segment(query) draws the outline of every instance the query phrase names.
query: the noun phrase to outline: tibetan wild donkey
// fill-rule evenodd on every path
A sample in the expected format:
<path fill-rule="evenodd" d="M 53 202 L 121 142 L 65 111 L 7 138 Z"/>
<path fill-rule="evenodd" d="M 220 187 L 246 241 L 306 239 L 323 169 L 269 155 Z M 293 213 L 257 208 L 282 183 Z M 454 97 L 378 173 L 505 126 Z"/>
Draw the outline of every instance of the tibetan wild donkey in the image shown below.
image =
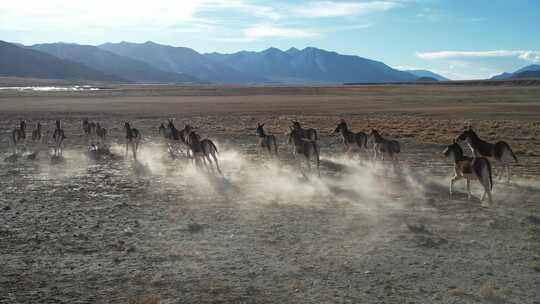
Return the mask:
<path fill-rule="evenodd" d="M 215 144 L 209 139 L 201 139 L 200 135 L 199 135 L 188 126 L 186 128 L 189 132 L 187 136 L 187 143 L 190 149 L 195 163 L 197 167 L 205 166 L 213 169 L 212 162 L 214 162 L 217 170 L 220 173 L 222 173 L 217 158 L 218 150 Z"/>
<path fill-rule="evenodd" d="M 163 123 L 159 126 L 159 132 L 164 138 L 166 140 L 169 154 L 175 159 L 179 154 L 183 152 L 182 146 L 187 146 L 187 136 L 190 130 L 191 132 L 191 128 L 188 124 L 183 130 L 178 130 L 175 126 L 172 119 L 169 119 L 166 127 Z M 187 151 L 185 154 L 187 155 Z"/>
<path fill-rule="evenodd" d="M 400 145 L 398 141 L 385 139 L 376 129 L 372 129 L 370 134 L 370 138 L 373 144 L 373 151 L 375 160 L 379 159 L 379 156 L 383 161 L 388 159 L 392 161 L 397 161 L 397 156 L 400 152 Z"/>
<path fill-rule="evenodd" d="M 341 119 L 333 133 L 341 133 L 344 145 L 346 149 L 347 154 L 353 151 L 351 150 L 358 149 L 361 151 L 365 149 L 367 145 L 367 141 L 368 137 L 366 133 L 362 132 L 357 132 L 357 133 L 350 131 L 346 122 L 344 119 Z"/>
<path fill-rule="evenodd" d="M 485 141 L 479 138 L 479 137 L 473 130 L 470 126 L 465 130 L 457 137 L 457 141 L 466 141 L 475 157 L 484 157 L 502 163 L 506 171 L 507 178 L 507 182 L 509 182 L 511 177 L 510 170 L 509 162 L 518 162 L 517 158 L 511 149 L 508 143 L 503 141 L 499 141 L 494 144 Z"/>
<path fill-rule="evenodd" d="M 319 140 L 318 139 L 318 135 L 316 130 L 312 128 L 303 129 L 299 121 L 292 121 L 292 128 L 296 130 L 298 134 L 301 138 L 310 140 L 315 141 Z"/>
<path fill-rule="evenodd" d="M 98 140 L 98 141 L 103 142 L 107 141 L 106 140 L 107 134 L 107 129 L 101 126 L 100 123 L 97 123 L 95 128 L 95 132 L 97 136 Z"/>
<path fill-rule="evenodd" d="M 137 153 L 139 146 L 141 138 L 141 134 L 136 128 L 132 128 L 130 123 L 125 121 L 124 128 L 126 132 L 126 141 L 125 156 L 127 159 L 129 148 L 129 146 L 131 146 L 133 157 L 136 161 L 137 157 Z"/>
<path fill-rule="evenodd" d="M 442 154 L 454 161 L 454 175 L 450 183 L 450 197 L 452 197 L 452 193 L 453 183 L 458 180 L 465 178 L 467 181 L 467 186 L 468 200 L 471 196 L 470 185 L 470 181 L 474 179 L 479 180 L 484 189 L 484 193 L 481 199 L 482 202 L 487 194 L 489 203 L 492 203 L 492 197 L 491 193 L 493 186 L 491 166 L 487 158 L 481 157 L 470 157 L 464 156 L 462 148 L 454 140 L 454 143 L 446 147 Z"/>
<path fill-rule="evenodd" d="M 61 157 L 63 153 L 63 143 L 66 138 L 64 130 L 61 128 L 61 124 L 60 120 L 56 120 L 55 124 L 56 126 L 53 135 L 53 139 L 55 144 L 54 149 L 54 157 Z"/>
<path fill-rule="evenodd" d="M 36 125 L 36 126 L 32 132 L 32 141 L 40 141 L 42 138 L 42 126 L 40 122 L 38 121 Z"/>
<path fill-rule="evenodd" d="M 25 120 L 21 120 L 19 124 L 19 127 L 12 130 L 11 135 L 11 139 L 13 146 L 15 155 L 17 152 L 17 145 L 20 141 L 24 142 L 26 138 L 26 125 L 27 125 Z"/>
<path fill-rule="evenodd" d="M 290 127 L 290 132 L 288 136 L 288 141 L 293 147 L 293 154 L 296 160 L 298 154 L 304 156 L 307 163 L 308 168 L 311 172 L 311 161 L 316 160 L 317 172 L 320 177 L 320 160 L 319 149 L 316 141 L 303 138 L 300 130 Z"/>
<path fill-rule="evenodd" d="M 274 135 L 266 134 L 263 127 L 264 127 L 264 122 L 263 124 L 257 123 L 256 133 L 259 139 L 258 144 L 259 148 L 268 150 L 269 155 L 273 157 L 278 155 L 278 146 L 277 141 Z"/>

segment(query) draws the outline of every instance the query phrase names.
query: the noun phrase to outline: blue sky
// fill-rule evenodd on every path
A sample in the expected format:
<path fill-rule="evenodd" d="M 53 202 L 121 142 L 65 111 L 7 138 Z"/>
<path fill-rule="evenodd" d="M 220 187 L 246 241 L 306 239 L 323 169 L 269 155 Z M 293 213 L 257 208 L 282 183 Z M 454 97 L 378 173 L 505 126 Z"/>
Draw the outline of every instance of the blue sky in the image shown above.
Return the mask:
<path fill-rule="evenodd" d="M 27 44 L 61 41 L 88 44 L 125 41 L 144 42 L 149 40 L 170 45 L 191 47 L 200 52 L 233 52 L 241 50 L 262 50 L 271 46 L 286 49 L 294 46 L 300 49 L 311 46 L 382 61 L 391 66 L 403 69 L 429 69 L 454 79 L 466 79 L 485 78 L 504 71 L 512 71 L 529 64 L 540 63 L 540 1 L 527 0 L 377 0 L 355 1 L 316 1 L 180 0 L 154 0 L 150 1 L 118 0 L 52 0 L 44 1 L 22 0 L 3 0 L 0 9 L 0 40 Z"/>

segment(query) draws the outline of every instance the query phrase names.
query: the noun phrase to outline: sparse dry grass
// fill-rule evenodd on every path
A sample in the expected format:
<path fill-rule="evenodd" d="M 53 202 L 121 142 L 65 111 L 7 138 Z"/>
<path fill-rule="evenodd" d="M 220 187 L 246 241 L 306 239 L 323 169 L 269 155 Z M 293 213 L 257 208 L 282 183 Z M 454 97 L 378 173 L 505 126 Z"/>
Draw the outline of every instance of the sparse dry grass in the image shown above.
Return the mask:
<path fill-rule="evenodd" d="M 485 281 L 481 286 L 479 290 L 479 293 L 482 298 L 493 301 L 500 299 L 500 298 L 497 291 L 498 289 L 492 281 Z"/>
<path fill-rule="evenodd" d="M 530 267 L 534 270 L 538 272 L 540 272 L 540 261 L 536 260 L 538 261 L 534 261 L 530 263 Z"/>
<path fill-rule="evenodd" d="M 144 297 L 130 299 L 128 302 L 128 304 L 161 304 L 160 297 L 156 295 L 145 295 L 147 296 L 142 296 Z"/>

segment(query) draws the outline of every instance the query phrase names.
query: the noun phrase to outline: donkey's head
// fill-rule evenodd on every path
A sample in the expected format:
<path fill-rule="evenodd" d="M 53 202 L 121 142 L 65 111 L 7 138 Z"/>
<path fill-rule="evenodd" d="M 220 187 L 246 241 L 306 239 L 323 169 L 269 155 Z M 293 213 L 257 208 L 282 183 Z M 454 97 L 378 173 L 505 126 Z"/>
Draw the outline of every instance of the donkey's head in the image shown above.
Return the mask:
<path fill-rule="evenodd" d="M 258 135 L 256 136 L 263 137 L 265 136 L 264 128 L 263 130 L 264 124 L 263 122 L 263 124 L 257 123 L 256 133 Z"/>
<path fill-rule="evenodd" d="M 459 135 L 456 137 L 456 141 L 464 141 L 470 139 L 474 139 L 478 138 L 477 134 L 474 131 L 471 126 L 469 126 Z"/>
<path fill-rule="evenodd" d="M 369 135 L 371 136 L 369 137 L 380 137 L 380 134 L 378 130 L 374 129 L 372 129 Z"/>
<path fill-rule="evenodd" d="M 443 151 L 443 153 L 446 157 L 451 158 L 454 160 L 458 160 L 462 158 L 463 156 L 463 151 L 459 144 L 454 140 L 452 144 L 447 146 L 446 147 Z"/>
<path fill-rule="evenodd" d="M 174 122 L 173 124 L 173 119 L 168 119 L 167 127 L 171 129 L 175 129 Z"/>
<path fill-rule="evenodd" d="M 290 121 L 292 122 L 292 127 L 295 129 L 301 129 L 301 125 L 300 122 L 296 121 L 292 120 L 294 121 Z"/>
<path fill-rule="evenodd" d="M 293 127 L 289 126 L 289 131 L 287 135 L 288 139 L 288 143 L 291 144 L 299 142 L 302 140 L 301 136 L 298 129 L 296 129 Z"/>
<path fill-rule="evenodd" d="M 342 131 L 346 131 L 348 130 L 348 126 L 345 120 L 343 119 L 341 119 L 339 123 L 337 125 L 336 130 L 335 128 L 334 133 L 338 133 Z"/>

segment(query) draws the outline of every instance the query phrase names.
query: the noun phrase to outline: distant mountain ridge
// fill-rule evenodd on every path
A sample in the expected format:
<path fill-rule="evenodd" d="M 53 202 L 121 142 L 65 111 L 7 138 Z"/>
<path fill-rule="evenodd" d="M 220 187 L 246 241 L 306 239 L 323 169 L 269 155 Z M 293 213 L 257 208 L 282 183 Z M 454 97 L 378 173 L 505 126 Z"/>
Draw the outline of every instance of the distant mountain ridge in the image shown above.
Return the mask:
<path fill-rule="evenodd" d="M 200 81 L 196 78 L 185 74 L 181 74 L 162 71 L 149 65 L 146 63 L 112 53 L 94 46 L 63 43 L 51 43 L 49 44 L 38 44 L 30 46 L 32 49 L 52 55 L 61 59 L 65 59 L 80 63 L 92 68 L 103 72 L 109 75 L 113 75 L 123 79 L 135 82 L 160 83 L 174 83 L 195 82 Z"/>
<path fill-rule="evenodd" d="M 536 73 L 528 73 L 522 74 L 525 72 L 533 72 L 540 71 L 540 65 L 536 64 L 532 64 L 521 68 L 512 73 L 508 72 L 505 72 L 494 76 L 489 79 L 494 80 L 503 80 L 519 78 L 527 78 L 534 77 L 532 76 Z M 528 75 L 528 77 L 524 76 Z"/>
<path fill-rule="evenodd" d="M 145 43 L 122 42 L 118 43 L 106 43 L 98 46 L 63 43 L 39 44 L 28 46 L 10 44 L 12 50 L 2 57 L 4 66 L 0 68 L 0 75 L 27 77 L 48 77 L 65 79 L 94 80 L 148 83 L 180 83 L 203 82 L 248 84 L 253 83 L 311 83 L 316 84 L 413 82 L 422 77 L 429 77 L 441 80 L 448 80 L 442 76 L 425 70 L 401 71 L 393 68 L 381 62 L 353 55 L 345 55 L 308 46 L 302 50 L 292 47 L 284 51 L 273 47 L 262 51 L 242 51 L 230 54 L 215 53 L 201 54 L 190 48 L 162 45 L 149 41 Z M 33 62 L 32 65 L 25 64 L 26 72 L 16 71 L 13 64 L 23 65 L 27 62 Z M 17 60 L 28 56 L 42 59 L 39 60 Z M 51 59 L 55 64 L 44 62 Z"/>
<path fill-rule="evenodd" d="M 406 70 L 404 71 L 412 74 L 420 78 L 426 77 L 431 78 L 433 78 L 439 81 L 447 81 L 451 80 L 439 74 L 432 72 L 428 70 Z"/>
<path fill-rule="evenodd" d="M 271 48 L 258 52 L 243 51 L 231 54 L 212 53 L 204 54 L 210 59 L 227 65 L 244 73 L 258 75 L 274 82 L 298 83 L 303 82 L 335 83 L 354 82 L 394 82 L 415 81 L 418 77 L 406 72 L 396 70 L 380 62 L 352 55 L 344 55 L 312 47 L 308 47 L 301 50 L 294 48 L 284 51 L 275 48 Z"/>
<path fill-rule="evenodd" d="M 67 60 L 63 60 L 51 55 L 38 51 L 21 47 L 11 43 L 0 41 L 0 75 L 7 76 L 41 78 L 69 80 L 87 80 L 113 82 L 125 82 L 128 80 L 115 76 L 106 74 L 79 63 Z"/>
<path fill-rule="evenodd" d="M 511 78 L 512 79 L 516 79 L 535 78 L 540 78 L 540 70 L 525 70 L 527 71 L 518 72 L 513 74 Z"/>
<path fill-rule="evenodd" d="M 211 60 L 192 49 L 183 47 L 176 47 L 158 44 L 151 41 L 139 44 L 127 42 L 115 43 L 107 43 L 97 46 L 100 48 L 117 54 L 123 56 L 142 61 L 164 71 L 189 74 L 201 79 L 214 82 L 235 83 L 264 82 L 266 79 L 253 75 L 248 75 L 223 64 Z"/>

